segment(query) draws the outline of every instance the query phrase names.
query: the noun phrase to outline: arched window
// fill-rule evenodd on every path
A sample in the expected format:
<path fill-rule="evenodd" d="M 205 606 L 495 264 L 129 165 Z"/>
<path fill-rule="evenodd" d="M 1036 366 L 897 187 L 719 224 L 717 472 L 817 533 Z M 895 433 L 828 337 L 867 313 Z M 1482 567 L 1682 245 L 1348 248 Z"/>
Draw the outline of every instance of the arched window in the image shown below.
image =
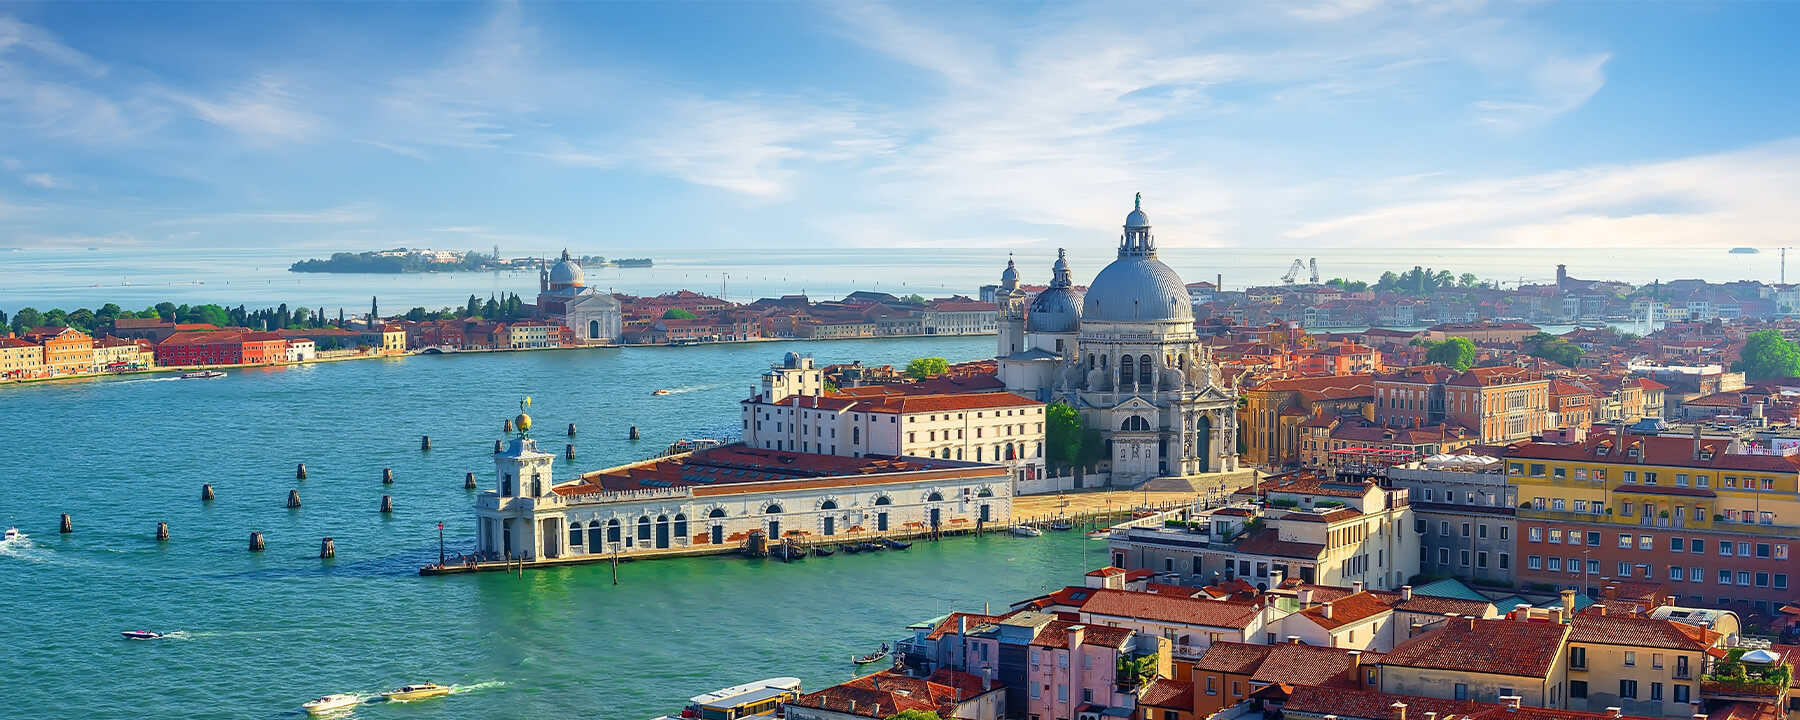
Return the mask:
<path fill-rule="evenodd" d="M 1185 360 L 1187 355 L 1183 354 L 1176 357 L 1176 364 L 1179 369 L 1185 370 L 1186 365 Z"/>
<path fill-rule="evenodd" d="M 778 514 L 783 512 L 782 507 L 778 504 L 771 504 L 765 508 L 765 513 L 770 514 Z"/>
<path fill-rule="evenodd" d="M 590 320 L 588 328 L 588 340 L 596 339 L 600 337 L 600 325 L 597 320 Z"/>
<path fill-rule="evenodd" d="M 852 444 L 860 444 L 860 427 L 856 428 L 852 428 Z"/>
<path fill-rule="evenodd" d="M 637 538 L 639 542 L 648 542 L 651 538 L 652 529 L 650 517 L 645 516 L 641 516 L 638 521 L 637 526 Z"/>
<path fill-rule="evenodd" d="M 1132 356 L 1126 355 L 1121 359 L 1121 363 L 1119 369 L 1119 381 L 1120 385 L 1128 385 L 1132 383 L 1134 376 L 1134 360 Z"/>
<path fill-rule="evenodd" d="M 715 508 L 709 512 L 708 517 L 711 518 L 722 518 L 726 517 L 726 512 L 721 508 Z"/>
<path fill-rule="evenodd" d="M 1139 432 L 1150 431 L 1149 422 L 1140 416 L 1133 415 L 1127 418 L 1121 425 L 1121 430 L 1131 432 Z"/>
<path fill-rule="evenodd" d="M 934 490 L 927 496 L 926 500 L 929 502 L 942 501 L 942 496 L 940 492 Z"/>
<path fill-rule="evenodd" d="M 583 530 L 582 525 L 578 522 L 570 523 L 569 534 L 569 544 L 571 548 L 581 545 L 583 540 Z"/>
<path fill-rule="evenodd" d="M 602 524 L 597 520 L 592 520 L 587 525 L 588 536 L 587 540 L 588 550 L 591 553 L 600 552 L 603 548 L 604 543 L 602 533 Z M 614 523 L 616 531 L 616 520 Z"/>
<path fill-rule="evenodd" d="M 622 528 L 618 518 L 613 518 L 608 521 L 607 526 L 607 542 L 612 543 L 618 543 L 622 542 Z"/>
<path fill-rule="evenodd" d="M 822 501 L 820 508 L 822 510 L 833 510 L 838 509 L 838 504 L 833 500 L 828 500 Z"/>
<path fill-rule="evenodd" d="M 891 505 L 892 501 L 890 497 L 886 495 L 882 495 L 875 500 L 874 504 L 877 506 L 884 506 Z"/>
<path fill-rule="evenodd" d="M 1153 383 L 1154 364 L 1150 355 L 1142 355 L 1139 361 L 1138 376 L 1138 380 L 1141 385 L 1149 385 Z"/>
<path fill-rule="evenodd" d="M 977 462 L 981 462 L 983 459 L 983 448 L 980 446 L 976 446 L 974 460 Z"/>
<path fill-rule="evenodd" d="M 994 494 L 991 488 L 983 486 L 977 494 L 978 497 L 993 497 Z"/>
<path fill-rule="evenodd" d="M 684 513 L 678 513 L 674 519 L 674 535 L 677 537 L 686 537 L 688 532 L 688 520 Z"/>

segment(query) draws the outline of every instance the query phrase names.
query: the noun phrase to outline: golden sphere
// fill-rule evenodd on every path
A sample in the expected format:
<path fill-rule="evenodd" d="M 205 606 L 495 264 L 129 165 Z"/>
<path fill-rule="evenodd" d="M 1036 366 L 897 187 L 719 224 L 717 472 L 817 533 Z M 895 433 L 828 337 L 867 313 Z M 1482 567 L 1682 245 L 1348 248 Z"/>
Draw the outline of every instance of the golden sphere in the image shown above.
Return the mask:
<path fill-rule="evenodd" d="M 527 414 L 521 413 L 515 418 L 514 425 L 521 431 L 527 431 L 531 428 L 532 418 Z"/>

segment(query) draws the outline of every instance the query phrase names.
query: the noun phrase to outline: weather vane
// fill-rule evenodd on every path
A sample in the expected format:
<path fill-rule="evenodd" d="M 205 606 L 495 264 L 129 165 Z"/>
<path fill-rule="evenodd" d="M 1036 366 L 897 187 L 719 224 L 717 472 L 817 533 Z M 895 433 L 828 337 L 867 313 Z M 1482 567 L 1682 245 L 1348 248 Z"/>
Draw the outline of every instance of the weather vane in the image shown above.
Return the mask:
<path fill-rule="evenodd" d="M 531 423 L 531 418 L 526 411 L 531 404 L 531 400 L 528 395 L 519 402 L 520 412 L 518 416 L 515 420 L 515 426 L 520 438 L 527 438 Z"/>

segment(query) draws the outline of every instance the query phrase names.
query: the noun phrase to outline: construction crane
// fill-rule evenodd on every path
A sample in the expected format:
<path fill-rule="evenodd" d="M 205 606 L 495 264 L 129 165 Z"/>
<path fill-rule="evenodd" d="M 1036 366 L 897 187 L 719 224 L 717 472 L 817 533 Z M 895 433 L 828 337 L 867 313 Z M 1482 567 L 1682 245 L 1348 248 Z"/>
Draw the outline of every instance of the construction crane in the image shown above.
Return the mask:
<path fill-rule="evenodd" d="M 1314 285 L 1320 284 L 1320 276 L 1315 258 L 1309 258 L 1308 263 L 1310 274 L 1310 283 Z"/>
<path fill-rule="evenodd" d="M 1305 267 L 1304 262 L 1296 257 L 1286 274 L 1281 277 L 1282 282 L 1287 285 L 1294 284 L 1298 275 Z"/>

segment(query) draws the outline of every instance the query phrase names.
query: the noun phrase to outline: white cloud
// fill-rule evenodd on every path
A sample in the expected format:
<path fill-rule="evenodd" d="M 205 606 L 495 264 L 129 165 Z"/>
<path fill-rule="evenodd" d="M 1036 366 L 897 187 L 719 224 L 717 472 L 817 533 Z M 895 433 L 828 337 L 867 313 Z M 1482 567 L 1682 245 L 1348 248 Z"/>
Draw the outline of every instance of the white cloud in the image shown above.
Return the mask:
<path fill-rule="evenodd" d="M 1555 117 L 1579 108 L 1603 88 L 1605 81 L 1603 67 L 1611 56 L 1601 53 L 1578 58 L 1552 57 L 1545 59 L 1531 72 L 1521 95 L 1508 99 L 1490 99 L 1477 102 L 1478 120 L 1503 132 L 1512 133 L 1540 125 Z"/>
<path fill-rule="evenodd" d="M 376 209 L 371 203 L 356 203 L 316 210 L 286 211 L 257 211 L 222 213 L 156 221 L 152 225 L 210 224 L 239 222 L 260 223 L 344 225 L 370 223 L 380 218 Z"/>
<path fill-rule="evenodd" d="M 187 107 L 196 118 L 259 142 L 303 139 L 312 135 L 321 123 L 319 118 L 296 107 L 297 102 L 283 81 L 268 75 L 258 75 L 248 82 L 225 93 L 223 97 L 210 100 L 183 93 L 170 93 L 170 99 Z"/>
<path fill-rule="evenodd" d="M 25 184 L 46 189 L 62 189 L 70 186 L 67 182 L 48 173 L 31 173 L 20 178 Z"/>
<path fill-rule="evenodd" d="M 1791 139 L 1741 150 L 1658 162 L 1608 166 L 1435 186 L 1376 209 L 1300 225 L 1287 233 L 1288 238 L 1340 245 L 1502 245 L 1544 247 L 1567 246 L 1722 246 L 1776 244 L 1790 240 L 1792 227 L 1800 224 L 1800 206 L 1791 201 L 1800 191 L 1800 139 Z"/>

